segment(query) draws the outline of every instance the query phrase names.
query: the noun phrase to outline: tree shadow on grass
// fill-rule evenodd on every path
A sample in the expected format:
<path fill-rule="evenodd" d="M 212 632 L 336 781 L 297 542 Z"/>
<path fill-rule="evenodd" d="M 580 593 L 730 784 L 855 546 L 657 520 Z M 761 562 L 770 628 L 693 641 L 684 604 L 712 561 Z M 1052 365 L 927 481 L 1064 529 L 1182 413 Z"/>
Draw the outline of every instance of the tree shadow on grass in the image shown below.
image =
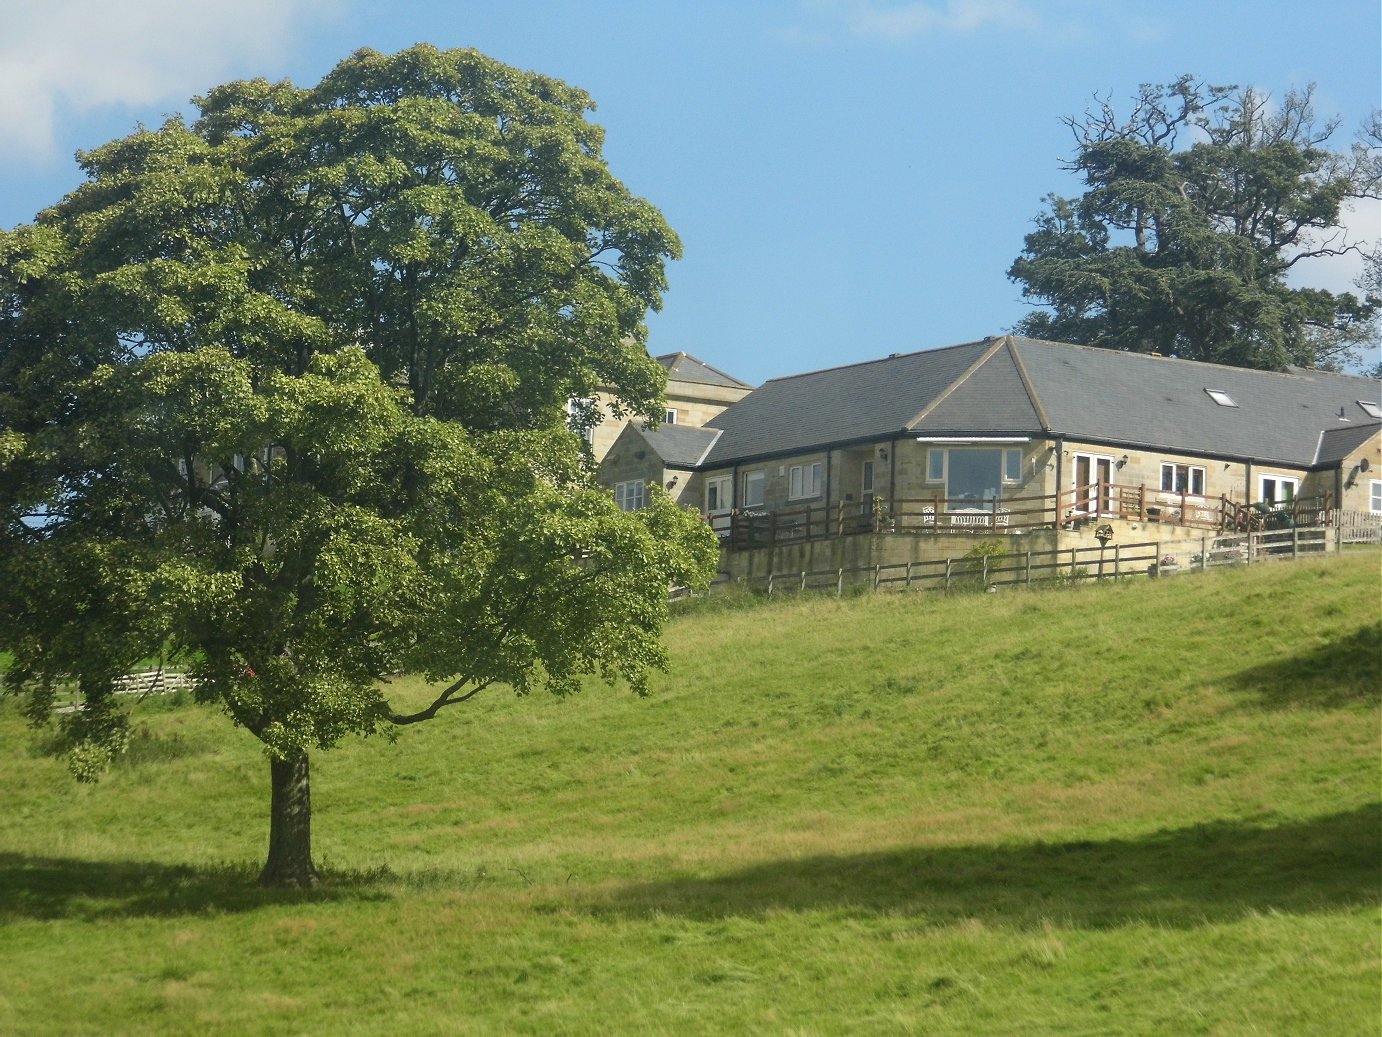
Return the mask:
<path fill-rule="evenodd" d="M 716 877 L 679 879 L 627 886 L 590 906 L 594 912 L 638 916 L 657 913 L 704 920 L 759 916 L 776 911 L 826 911 L 852 916 L 913 916 L 929 925 L 945 925 L 971 920 L 1018 929 L 1036 929 L 1049 921 L 1096 929 L 1143 923 L 1186 929 L 1263 912 L 1308 913 L 1382 903 L 1382 807 L 1368 805 L 1351 811 L 1266 828 L 1233 821 L 1207 824 L 1125 840 L 921 847 L 869 854 L 820 856 L 770 862 Z"/>
<path fill-rule="evenodd" d="M 1358 703 L 1382 703 L 1382 625 L 1373 622 L 1308 652 L 1269 662 L 1240 671 L 1229 682 L 1230 687 L 1255 694 L 1262 704 L 1270 708 L 1288 708 L 1302 706 L 1317 708 L 1339 708 Z"/>
<path fill-rule="evenodd" d="M 58 919 L 98 919 L 244 912 L 281 904 L 389 899 L 388 893 L 380 888 L 380 875 L 369 873 L 331 873 L 327 882 L 317 888 L 302 890 L 263 889 L 255 884 L 258 867 L 247 863 L 204 866 L 180 866 L 138 861 L 94 861 L 0 853 L 0 925 L 19 918 Z"/>

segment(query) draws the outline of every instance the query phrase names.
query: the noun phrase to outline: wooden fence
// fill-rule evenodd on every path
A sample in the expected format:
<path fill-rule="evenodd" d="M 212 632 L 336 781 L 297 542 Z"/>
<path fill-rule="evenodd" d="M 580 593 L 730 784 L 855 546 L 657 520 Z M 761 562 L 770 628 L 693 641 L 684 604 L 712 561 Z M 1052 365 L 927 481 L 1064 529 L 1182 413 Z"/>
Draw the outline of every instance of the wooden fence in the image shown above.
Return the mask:
<path fill-rule="evenodd" d="M 114 679 L 112 690 L 113 694 L 125 696 L 136 696 L 141 699 L 150 695 L 171 694 L 180 691 L 193 691 L 197 685 L 195 679 L 184 673 L 167 671 L 160 668 L 134 672 Z M 61 713 L 74 712 L 81 708 L 82 702 L 73 684 L 69 700 L 55 707 L 55 711 Z"/>
<path fill-rule="evenodd" d="M 840 501 L 833 505 L 808 505 L 773 511 L 744 510 L 710 516 L 707 521 L 730 550 L 745 550 L 866 533 L 930 534 L 942 532 L 1000 533 L 1078 524 L 1110 518 L 1159 523 L 1210 530 L 1247 532 L 1324 524 L 1334 512 L 1327 497 L 1299 498 L 1279 506 L 1241 504 L 1226 497 L 1211 498 L 1132 485 L 1098 482 L 1055 494 L 986 500 L 933 497 Z"/>
<path fill-rule="evenodd" d="M 1337 529 L 1338 541 L 1343 544 L 1382 544 L 1382 514 L 1336 509 L 1332 509 L 1327 516 L 1328 523 Z"/>
<path fill-rule="evenodd" d="M 737 585 L 768 593 L 832 592 L 842 596 L 847 588 L 865 588 L 873 593 L 882 590 L 987 591 L 1020 586 L 1046 586 L 1090 580 L 1159 577 L 1229 565 L 1293 559 L 1324 554 L 1338 535 L 1335 529 L 1318 526 L 1241 533 L 1207 534 L 1182 540 L 1080 547 L 825 570 L 773 572 L 763 576 L 719 580 L 710 586 L 711 595 Z M 678 589 L 673 598 L 688 596 L 685 589 Z"/>

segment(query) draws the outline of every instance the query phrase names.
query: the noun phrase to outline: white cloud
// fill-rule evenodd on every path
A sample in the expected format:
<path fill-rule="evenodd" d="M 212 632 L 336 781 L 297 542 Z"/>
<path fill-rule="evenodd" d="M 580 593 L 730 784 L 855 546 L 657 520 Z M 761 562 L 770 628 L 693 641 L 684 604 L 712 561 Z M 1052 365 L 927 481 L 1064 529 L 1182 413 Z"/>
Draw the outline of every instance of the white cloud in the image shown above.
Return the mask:
<path fill-rule="evenodd" d="M 1041 22 L 1024 0 L 909 0 L 901 3 L 878 0 L 854 0 L 846 4 L 837 4 L 852 30 L 865 35 L 896 39 L 943 33 L 972 33 L 988 29 L 1009 30 L 1028 30 L 1040 27 Z"/>
<path fill-rule="evenodd" d="M 52 159 L 62 113 L 168 104 L 175 107 L 225 78 L 227 70 L 249 63 L 273 63 L 282 59 L 294 42 L 293 29 L 298 22 L 337 10 L 345 0 L 45 0 L 0 0 L 0 153 L 9 160 L 29 163 Z"/>
<path fill-rule="evenodd" d="M 1293 268 L 1287 279 L 1295 287 L 1308 286 L 1337 293 L 1350 292 L 1360 294 L 1356 283 L 1363 270 L 1364 254 L 1382 245 L 1382 203 L 1372 198 L 1354 202 L 1341 213 L 1341 222 L 1344 233 L 1332 237 L 1329 242 L 1332 246 L 1355 245 L 1362 251 L 1349 252 L 1339 256 L 1318 257 L 1303 261 Z"/>

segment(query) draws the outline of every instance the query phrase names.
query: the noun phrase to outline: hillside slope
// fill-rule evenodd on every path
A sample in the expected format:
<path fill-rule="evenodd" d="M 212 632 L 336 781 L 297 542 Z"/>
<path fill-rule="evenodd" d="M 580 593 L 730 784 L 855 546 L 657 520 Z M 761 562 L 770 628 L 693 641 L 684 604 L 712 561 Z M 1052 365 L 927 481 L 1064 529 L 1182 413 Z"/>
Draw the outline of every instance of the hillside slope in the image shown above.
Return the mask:
<path fill-rule="evenodd" d="M 146 702 L 130 758 L 94 787 L 74 785 L 9 703 L 0 708 L 0 778 L 8 798 L 0 830 L 0 919 L 6 967 L 0 986 L 0 1033 L 531 1033 L 1376 1034 L 1379 1023 L 1379 704 L 1382 670 L 1377 554 L 1066 590 L 949 597 L 923 593 L 687 611 L 668 627 L 673 664 L 646 700 L 597 686 L 567 701 L 494 695 L 398 740 L 357 742 L 315 761 L 317 855 L 336 880 L 319 894 L 272 894 L 249 888 L 266 834 L 267 768 L 250 740 L 207 709 Z"/>

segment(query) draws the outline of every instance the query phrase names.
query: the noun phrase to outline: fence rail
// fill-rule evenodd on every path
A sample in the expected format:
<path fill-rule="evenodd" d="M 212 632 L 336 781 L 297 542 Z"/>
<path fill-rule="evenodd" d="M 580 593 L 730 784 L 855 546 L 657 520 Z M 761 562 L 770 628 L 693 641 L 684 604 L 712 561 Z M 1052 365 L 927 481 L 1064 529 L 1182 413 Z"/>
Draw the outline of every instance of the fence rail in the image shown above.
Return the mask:
<path fill-rule="evenodd" d="M 172 694 L 181 691 L 193 691 L 197 681 L 186 673 L 154 669 L 133 672 L 114 679 L 111 693 L 123 696 L 136 696 L 141 699 L 150 695 Z M 76 712 L 82 708 L 82 701 L 75 691 L 75 685 L 68 700 L 54 709 L 59 713 Z"/>
<path fill-rule="evenodd" d="M 1164 577 L 1187 571 L 1201 571 L 1221 566 L 1293 559 L 1324 554 L 1338 534 L 1334 528 L 1317 526 L 1235 533 L 1206 534 L 1174 541 L 1156 541 L 1123 545 L 1089 546 L 858 567 L 770 573 L 764 576 L 717 580 L 710 588 L 711 595 L 736 585 L 765 589 L 767 594 L 829 592 L 842 596 L 847 588 L 865 587 L 869 590 L 933 590 L 937 591 L 988 590 L 1018 586 L 1042 586 L 1060 582 L 1141 577 Z M 685 597 L 689 593 L 682 587 L 672 597 Z"/>
<path fill-rule="evenodd" d="M 774 511 L 740 510 L 708 516 L 707 522 L 729 549 L 742 550 L 829 539 L 859 533 L 933 534 L 943 532 L 1000 533 L 1063 526 L 1070 528 L 1086 522 L 1110 518 L 1161 523 L 1206 530 L 1248 532 L 1325 524 L 1334 513 L 1328 497 L 1299 498 L 1279 505 L 1238 503 L 1224 496 L 1212 498 L 1175 491 L 1152 490 L 1146 486 L 1098 482 L 1053 494 L 1000 499 L 946 498 L 942 496 L 844 501 L 831 505 L 802 505 Z"/>

